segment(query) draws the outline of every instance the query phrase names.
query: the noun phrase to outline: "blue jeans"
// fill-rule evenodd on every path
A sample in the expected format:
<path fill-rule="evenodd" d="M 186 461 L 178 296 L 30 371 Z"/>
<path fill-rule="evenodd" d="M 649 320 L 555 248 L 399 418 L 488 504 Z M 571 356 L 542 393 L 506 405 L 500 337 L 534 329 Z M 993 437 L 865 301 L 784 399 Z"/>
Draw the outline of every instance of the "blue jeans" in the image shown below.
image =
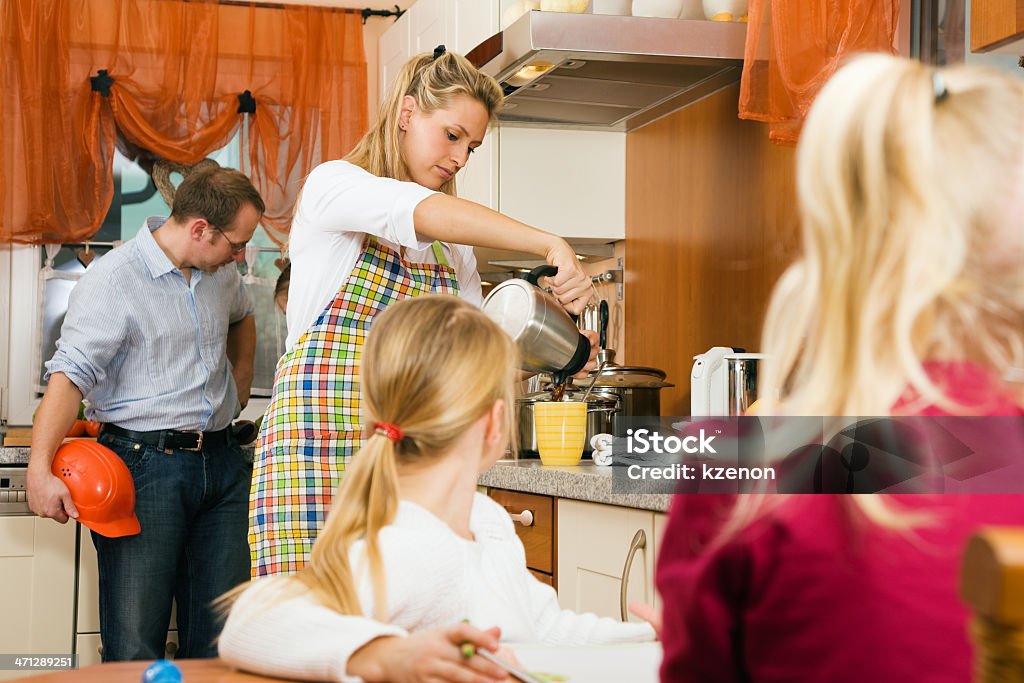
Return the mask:
<path fill-rule="evenodd" d="M 215 641 L 223 624 L 209 603 L 228 590 L 249 580 L 248 503 L 253 464 L 236 443 L 197 452 L 178 450 L 165 451 L 119 436 L 104 433 L 98 441 L 116 452 L 126 462 L 137 488 L 135 511 L 141 526 L 141 534 L 111 539 L 92 532 L 98 560 L 101 640 L 103 662 L 163 658 L 173 599 L 176 604 L 180 658 L 216 657 Z"/>

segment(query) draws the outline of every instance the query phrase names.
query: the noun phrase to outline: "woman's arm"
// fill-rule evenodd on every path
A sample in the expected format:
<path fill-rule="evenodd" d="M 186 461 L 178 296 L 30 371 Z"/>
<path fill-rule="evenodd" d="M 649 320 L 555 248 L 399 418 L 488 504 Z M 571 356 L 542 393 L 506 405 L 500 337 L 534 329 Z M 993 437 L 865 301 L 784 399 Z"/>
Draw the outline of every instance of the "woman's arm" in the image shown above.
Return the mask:
<path fill-rule="evenodd" d="M 419 202 L 413 212 L 415 231 L 422 238 L 489 248 L 523 251 L 541 256 L 548 264 L 558 267 L 558 274 L 550 279 L 552 290 L 558 300 L 572 313 L 581 313 L 592 293 L 590 279 L 584 272 L 572 249 L 564 239 L 532 227 L 481 205 L 444 194 L 434 194 Z"/>

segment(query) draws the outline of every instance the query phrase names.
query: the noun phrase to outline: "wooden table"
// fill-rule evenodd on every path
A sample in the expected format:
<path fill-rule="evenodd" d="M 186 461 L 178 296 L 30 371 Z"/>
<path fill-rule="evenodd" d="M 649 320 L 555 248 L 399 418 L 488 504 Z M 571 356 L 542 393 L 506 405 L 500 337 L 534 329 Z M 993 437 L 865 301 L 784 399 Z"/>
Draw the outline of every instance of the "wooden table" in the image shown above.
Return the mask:
<path fill-rule="evenodd" d="M 19 679 L 25 683 L 139 683 L 143 672 L 153 661 L 137 661 L 99 664 L 76 670 L 56 672 Z M 274 681 L 280 683 L 281 679 L 265 677 L 241 672 L 233 669 L 219 659 L 184 659 L 174 661 L 183 673 L 183 683 L 263 683 Z"/>

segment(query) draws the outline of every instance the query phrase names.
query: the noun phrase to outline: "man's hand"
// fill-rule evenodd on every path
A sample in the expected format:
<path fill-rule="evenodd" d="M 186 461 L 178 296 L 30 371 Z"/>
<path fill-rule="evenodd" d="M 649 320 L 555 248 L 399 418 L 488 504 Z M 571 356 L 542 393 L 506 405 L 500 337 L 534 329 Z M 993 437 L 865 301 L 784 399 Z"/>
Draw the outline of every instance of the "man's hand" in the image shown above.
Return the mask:
<path fill-rule="evenodd" d="M 70 492 L 62 480 L 48 471 L 29 468 L 27 475 L 27 490 L 29 506 L 34 513 L 41 517 L 53 519 L 63 524 L 67 522 L 69 518 L 78 518 L 78 511 L 72 500 Z"/>
<path fill-rule="evenodd" d="M 64 373 L 55 372 L 51 377 L 33 422 L 31 451 L 27 472 L 27 490 L 29 506 L 34 513 L 41 517 L 51 518 L 61 523 L 66 523 L 69 517 L 78 518 L 78 511 L 64 482 L 51 473 L 51 467 L 54 456 L 69 428 L 77 417 L 83 395 Z"/>
<path fill-rule="evenodd" d="M 479 657 L 465 658 L 462 653 L 462 645 L 466 642 L 493 652 L 498 650 L 500 631 L 497 627 L 483 631 L 467 624 L 460 624 L 455 626 L 416 633 L 405 637 L 383 637 L 372 641 L 355 652 L 348 661 L 347 674 L 359 676 L 368 682 L 415 683 L 491 683 L 508 680 L 508 675 L 502 668 Z"/>

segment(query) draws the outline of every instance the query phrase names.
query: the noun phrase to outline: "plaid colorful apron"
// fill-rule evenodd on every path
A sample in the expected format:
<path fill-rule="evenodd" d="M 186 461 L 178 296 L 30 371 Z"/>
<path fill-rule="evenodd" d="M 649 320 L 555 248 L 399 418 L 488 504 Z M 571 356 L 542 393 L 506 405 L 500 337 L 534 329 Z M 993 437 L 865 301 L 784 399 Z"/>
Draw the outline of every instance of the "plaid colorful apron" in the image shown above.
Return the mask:
<path fill-rule="evenodd" d="M 364 341 L 375 316 L 396 300 L 429 293 L 459 294 L 455 272 L 448 264 L 439 243 L 433 244 L 439 265 L 408 263 L 394 250 L 369 237 L 350 276 L 312 326 L 278 362 L 273 394 L 262 424 L 257 446 L 250 502 L 249 538 L 253 576 L 296 572 L 304 565 L 315 539 L 323 525 L 333 493 L 343 475 L 346 460 L 360 448 L 362 430 L 358 368 Z"/>

